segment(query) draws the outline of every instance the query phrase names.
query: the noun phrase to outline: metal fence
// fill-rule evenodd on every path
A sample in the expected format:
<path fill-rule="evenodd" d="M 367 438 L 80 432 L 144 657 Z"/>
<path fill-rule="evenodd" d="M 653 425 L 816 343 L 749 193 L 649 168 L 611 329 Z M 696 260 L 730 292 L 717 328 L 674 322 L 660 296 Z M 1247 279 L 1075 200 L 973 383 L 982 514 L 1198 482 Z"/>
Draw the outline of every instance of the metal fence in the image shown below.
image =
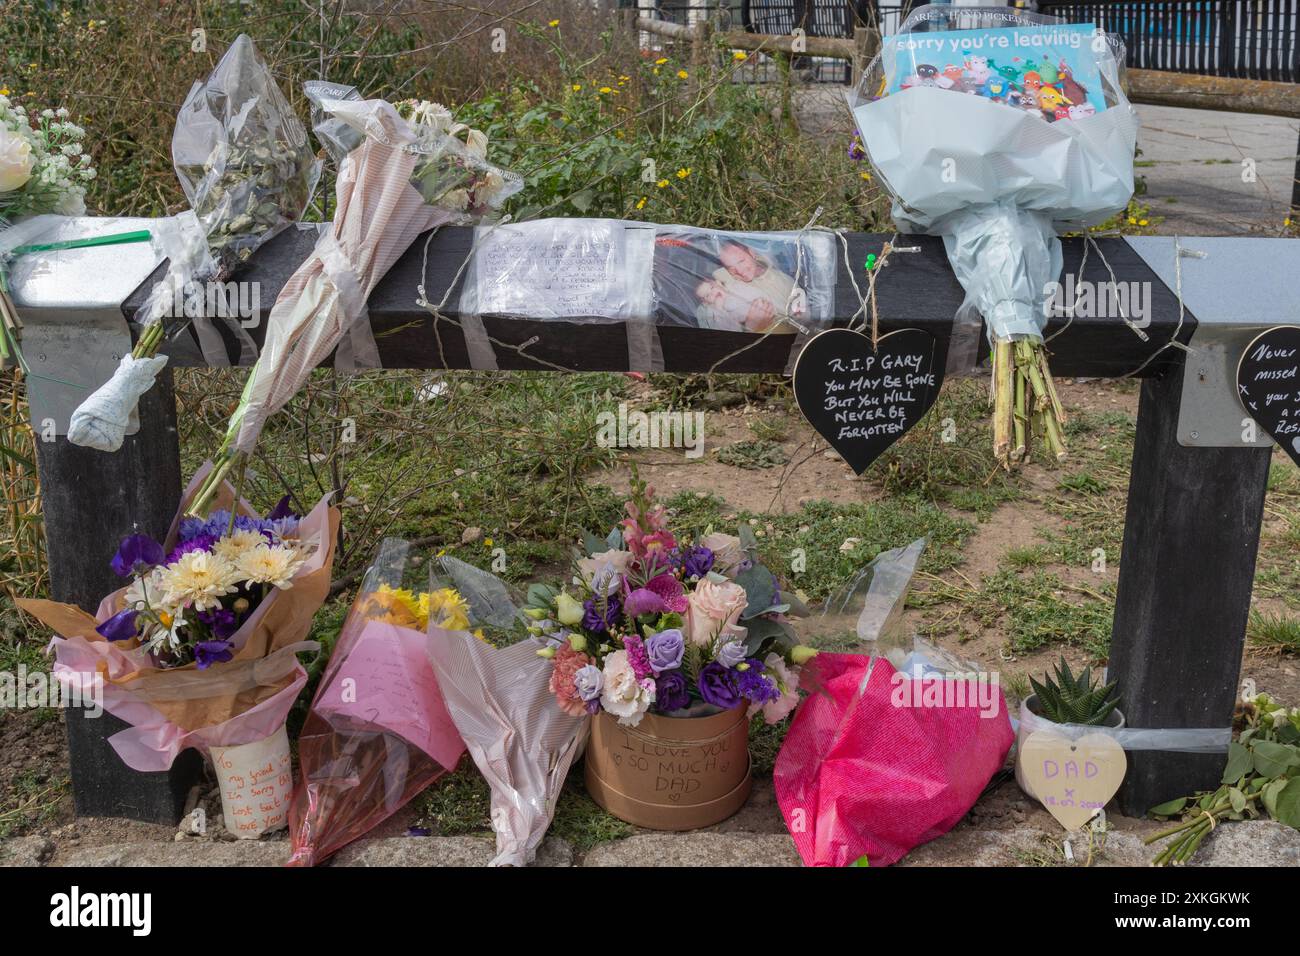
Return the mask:
<path fill-rule="evenodd" d="M 1128 66 L 1146 69 L 1300 83 L 1300 0 L 1108 0 L 1086 3 L 1039 0 L 1037 10 L 1074 22 L 1091 22 L 1125 38 Z M 882 5 L 871 0 L 637 0 L 639 13 L 685 24 L 708 18 L 720 29 L 744 29 L 751 33 L 789 35 L 799 26 L 810 36 L 851 37 L 855 26 L 870 25 L 887 35 L 896 31 L 911 4 Z M 795 65 L 810 74 L 806 78 L 824 82 L 847 82 L 849 69 L 844 62 L 804 56 Z M 763 79 L 754 70 L 750 79 Z"/>
<path fill-rule="evenodd" d="M 1081 3 L 1040 2 L 1039 10 L 1075 22 L 1092 22 L 1125 38 L 1129 67 L 1286 82 L 1300 82 L 1300 0 L 1125 0 L 1121 2 Z"/>

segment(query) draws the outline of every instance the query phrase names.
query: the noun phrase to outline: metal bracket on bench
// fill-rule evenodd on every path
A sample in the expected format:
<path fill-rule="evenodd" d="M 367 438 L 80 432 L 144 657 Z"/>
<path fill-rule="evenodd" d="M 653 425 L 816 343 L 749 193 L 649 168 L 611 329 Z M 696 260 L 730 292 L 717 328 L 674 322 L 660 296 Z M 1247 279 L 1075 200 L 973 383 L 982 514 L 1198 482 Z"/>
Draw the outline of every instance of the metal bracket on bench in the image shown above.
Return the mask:
<path fill-rule="evenodd" d="M 1245 441 L 1250 419 L 1237 397 L 1236 372 L 1241 354 L 1253 338 L 1268 327 L 1300 321 L 1300 298 L 1278 295 L 1277 277 L 1297 272 L 1295 240 L 1245 237 L 1223 238 L 1179 237 L 1128 237 L 1128 242 L 1171 291 L 1180 292 L 1185 306 L 1197 323 L 1190 339 L 1180 403 L 1177 440 L 1184 447 L 1269 447 L 1274 443 L 1262 429 L 1255 429 L 1255 440 Z M 1181 278 L 1174 256 L 1181 247 Z"/>
<path fill-rule="evenodd" d="M 39 438 L 66 435 L 71 414 L 88 395 L 109 379 L 133 343 L 121 303 L 159 266 L 158 254 L 152 243 L 139 243 L 75 249 L 18 257 L 11 266 L 12 295 L 23 323 L 21 347 L 31 370 L 27 392 L 33 430 Z M 61 220 L 39 238 L 42 243 L 157 227 L 158 219 L 74 217 Z M 138 422 L 133 414 L 127 434 L 138 432 Z"/>

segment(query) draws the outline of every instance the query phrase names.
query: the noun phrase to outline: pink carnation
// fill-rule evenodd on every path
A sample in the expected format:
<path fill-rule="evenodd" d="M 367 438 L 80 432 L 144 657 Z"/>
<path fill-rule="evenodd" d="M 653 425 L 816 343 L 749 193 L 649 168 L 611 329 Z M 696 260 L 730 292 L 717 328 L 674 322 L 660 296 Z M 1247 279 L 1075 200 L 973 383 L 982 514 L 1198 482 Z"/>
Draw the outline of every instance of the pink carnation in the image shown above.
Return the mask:
<path fill-rule="evenodd" d="M 595 662 L 587 655 L 573 649 L 566 641 L 558 648 L 553 661 L 553 668 L 549 684 L 550 691 L 554 694 L 561 709 L 570 716 L 582 716 L 587 713 L 586 705 L 579 695 L 575 682 L 575 674 L 584 667 Z"/>

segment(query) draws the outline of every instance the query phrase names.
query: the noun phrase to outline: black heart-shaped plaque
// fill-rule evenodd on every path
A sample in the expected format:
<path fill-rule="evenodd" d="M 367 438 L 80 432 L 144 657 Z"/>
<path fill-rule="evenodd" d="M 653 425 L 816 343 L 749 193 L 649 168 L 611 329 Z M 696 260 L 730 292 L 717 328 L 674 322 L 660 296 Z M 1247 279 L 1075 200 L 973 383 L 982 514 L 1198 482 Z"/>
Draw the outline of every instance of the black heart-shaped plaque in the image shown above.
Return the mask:
<path fill-rule="evenodd" d="M 1283 449 L 1300 466 L 1300 326 L 1279 326 L 1263 332 L 1253 340 L 1243 353 L 1237 368 L 1237 384 L 1238 396 L 1245 410 Z"/>
<path fill-rule="evenodd" d="M 812 338 L 801 351 L 794 369 L 794 393 L 801 412 L 858 475 L 923 417 L 938 397 L 943 371 L 935 367 L 936 342 L 934 336 L 920 328 L 899 330 L 880 337 L 874 350 L 868 336 L 848 329 L 830 329 Z"/>

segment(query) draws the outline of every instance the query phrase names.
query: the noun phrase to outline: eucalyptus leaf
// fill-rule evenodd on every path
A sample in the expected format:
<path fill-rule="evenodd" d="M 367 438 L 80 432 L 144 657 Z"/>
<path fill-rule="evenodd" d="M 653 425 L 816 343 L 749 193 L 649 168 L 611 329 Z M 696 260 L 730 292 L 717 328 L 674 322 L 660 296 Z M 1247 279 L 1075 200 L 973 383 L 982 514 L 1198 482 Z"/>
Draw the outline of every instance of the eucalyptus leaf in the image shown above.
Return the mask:
<path fill-rule="evenodd" d="M 1287 786 L 1290 781 L 1285 778 L 1280 778 L 1269 782 L 1263 787 L 1260 799 L 1270 816 L 1277 818 L 1277 797 Z"/>
<path fill-rule="evenodd" d="M 742 620 L 748 620 L 757 616 L 772 606 L 777 592 L 778 584 L 772 573 L 760 565 L 754 565 L 736 576 L 736 583 L 743 587 L 748 598 L 746 609 L 742 614 Z"/>

